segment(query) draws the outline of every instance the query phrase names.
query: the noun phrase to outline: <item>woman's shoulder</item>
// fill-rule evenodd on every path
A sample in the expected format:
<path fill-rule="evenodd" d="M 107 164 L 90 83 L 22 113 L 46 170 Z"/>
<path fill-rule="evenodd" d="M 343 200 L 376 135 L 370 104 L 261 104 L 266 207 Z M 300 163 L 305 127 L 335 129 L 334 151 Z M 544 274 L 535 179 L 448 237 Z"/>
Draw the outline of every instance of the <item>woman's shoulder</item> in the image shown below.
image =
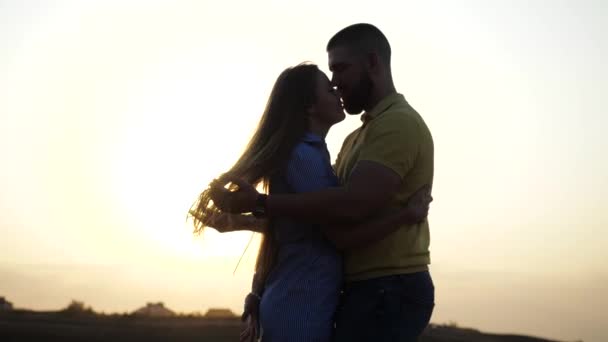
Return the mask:
<path fill-rule="evenodd" d="M 335 186 L 336 180 L 333 179 L 333 171 L 330 164 L 328 153 L 323 143 L 319 146 L 314 143 L 304 141 L 297 144 L 294 149 L 288 162 L 285 174 L 287 183 L 295 192 L 299 192 L 317 190 L 330 186 Z"/>
<path fill-rule="evenodd" d="M 300 141 L 295 146 L 291 154 L 291 160 L 306 160 L 311 161 L 321 159 L 323 159 L 324 155 L 324 145 L 318 142 Z"/>

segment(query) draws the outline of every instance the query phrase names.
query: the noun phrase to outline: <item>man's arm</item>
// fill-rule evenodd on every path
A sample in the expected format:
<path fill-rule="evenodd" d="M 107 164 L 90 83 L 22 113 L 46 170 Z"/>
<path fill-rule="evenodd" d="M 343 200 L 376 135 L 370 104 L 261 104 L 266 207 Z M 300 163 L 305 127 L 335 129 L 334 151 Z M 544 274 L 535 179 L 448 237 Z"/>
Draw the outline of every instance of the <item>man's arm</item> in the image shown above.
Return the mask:
<path fill-rule="evenodd" d="M 403 115 L 394 115 L 375 126 L 369 128 L 364 145 L 359 152 L 358 161 L 352 171 L 347 184 L 341 187 L 296 194 L 269 195 L 265 202 L 266 214 L 270 216 L 286 216 L 304 221 L 320 223 L 351 222 L 365 219 L 386 206 L 402 186 L 402 180 L 412 168 L 418 153 L 419 142 L 417 132 Z M 213 187 L 211 195 L 217 206 L 224 210 L 235 212 L 252 212 L 255 208 L 258 194 L 252 186 L 236 177 L 229 175 L 218 181 L 218 186 Z M 231 192 L 222 186 L 227 182 L 234 182 L 238 187 L 239 191 Z"/>
<path fill-rule="evenodd" d="M 285 216 L 312 222 L 359 221 L 371 215 L 387 205 L 396 193 L 401 184 L 401 178 L 392 170 L 378 163 L 369 161 L 360 161 L 354 168 L 348 183 L 342 187 L 330 188 L 318 191 L 305 193 L 272 195 L 267 198 L 266 207 L 267 215 L 274 216 Z"/>
<path fill-rule="evenodd" d="M 401 177 L 391 169 L 379 163 L 371 161 L 360 161 L 355 166 L 349 181 L 345 186 L 329 188 L 294 194 L 277 194 L 269 195 L 266 200 L 266 215 L 274 217 L 290 217 L 308 222 L 323 223 L 348 222 L 359 221 L 371 215 L 387 205 L 396 193 L 401 185 Z M 240 213 L 241 212 L 253 212 L 259 194 L 253 186 L 236 177 L 225 175 L 213 186 L 211 195 L 216 205 L 224 211 Z M 231 182 L 237 185 L 240 190 L 232 192 L 223 187 L 226 182 Z M 303 178 L 306 172 L 313 168 L 301 168 Z"/>
<path fill-rule="evenodd" d="M 405 115 L 388 115 L 375 120 L 382 120 L 370 123 L 367 129 L 365 141 L 359 151 L 358 160 L 351 172 L 347 184 L 340 188 L 335 188 L 308 194 L 271 196 L 267 200 L 266 204 L 267 214 L 274 216 L 288 216 L 303 220 L 315 222 L 358 222 L 386 208 L 402 186 L 402 181 L 414 165 L 418 155 L 419 139 L 415 124 Z"/>

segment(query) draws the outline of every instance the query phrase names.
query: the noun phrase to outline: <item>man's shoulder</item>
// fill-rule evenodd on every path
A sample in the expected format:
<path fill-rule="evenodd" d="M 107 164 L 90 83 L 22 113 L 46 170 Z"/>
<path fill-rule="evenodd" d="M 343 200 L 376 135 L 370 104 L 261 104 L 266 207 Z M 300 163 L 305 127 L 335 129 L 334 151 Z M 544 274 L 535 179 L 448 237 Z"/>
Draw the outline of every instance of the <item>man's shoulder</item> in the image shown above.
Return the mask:
<path fill-rule="evenodd" d="M 357 128 L 353 130 L 353 131 L 348 134 L 344 140 L 344 143 L 346 143 L 353 139 L 360 133 L 361 127 L 357 127 Z"/>
<path fill-rule="evenodd" d="M 406 101 L 401 101 L 403 102 L 398 102 L 393 105 L 389 108 L 386 111 L 381 117 L 384 116 L 390 118 L 405 120 L 414 120 L 420 117 L 419 113 Z"/>
<path fill-rule="evenodd" d="M 406 131 L 426 129 L 426 125 L 420 114 L 406 102 L 398 103 L 394 105 L 377 118 L 373 120 L 374 126 L 378 128 L 386 128 L 394 130 L 402 130 Z"/>
<path fill-rule="evenodd" d="M 417 121 L 415 117 L 412 112 L 408 111 L 405 107 L 400 106 L 391 108 L 384 112 L 380 115 L 372 120 L 369 125 L 369 130 L 381 129 L 383 130 L 387 129 L 392 130 L 408 130 L 417 125 Z"/>

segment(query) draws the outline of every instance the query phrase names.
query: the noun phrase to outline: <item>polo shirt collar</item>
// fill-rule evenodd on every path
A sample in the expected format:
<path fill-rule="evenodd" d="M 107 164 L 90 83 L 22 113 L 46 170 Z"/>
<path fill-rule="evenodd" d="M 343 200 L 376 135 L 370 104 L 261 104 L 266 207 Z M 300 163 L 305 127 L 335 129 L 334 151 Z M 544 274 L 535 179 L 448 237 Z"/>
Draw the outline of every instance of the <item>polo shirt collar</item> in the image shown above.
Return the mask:
<path fill-rule="evenodd" d="M 376 105 L 373 109 L 368 112 L 365 112 L 360 119 L 364 122 L 374 119 L 387 110 L 393 105 L 397 103 L 406 101 L 403 95 L 398 93 L 392 93 L 384 98 L 378 103 Z"/>

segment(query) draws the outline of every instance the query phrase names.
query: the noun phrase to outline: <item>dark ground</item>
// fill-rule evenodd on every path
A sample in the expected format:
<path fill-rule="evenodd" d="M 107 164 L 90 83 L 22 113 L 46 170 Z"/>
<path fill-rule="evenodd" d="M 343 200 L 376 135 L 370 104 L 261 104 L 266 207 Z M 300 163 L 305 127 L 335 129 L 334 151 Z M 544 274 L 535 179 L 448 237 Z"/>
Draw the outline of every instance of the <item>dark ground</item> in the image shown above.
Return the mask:
<path fill-rule="evenodd" d="M 15 311 L 0 313 L 0 342 L 30 342 L 53 341 L 70 342 L 76 341 L 99 342 L 103 341 L 122 342 L 158 342 L 162 341 L 183 342 L 220 342 L 237 341 L 242 325 L 238 319 L 212 319 L 197 317 L 148 318 L 129 315 L 69 315 L 64 313 L 48 312 L 36 312 Z M 472 329 L 465 329 L 454 327 L 430 325 L 420 342 L 556 342 L 543 339 L 524 336 L 485 334 Z"/>

